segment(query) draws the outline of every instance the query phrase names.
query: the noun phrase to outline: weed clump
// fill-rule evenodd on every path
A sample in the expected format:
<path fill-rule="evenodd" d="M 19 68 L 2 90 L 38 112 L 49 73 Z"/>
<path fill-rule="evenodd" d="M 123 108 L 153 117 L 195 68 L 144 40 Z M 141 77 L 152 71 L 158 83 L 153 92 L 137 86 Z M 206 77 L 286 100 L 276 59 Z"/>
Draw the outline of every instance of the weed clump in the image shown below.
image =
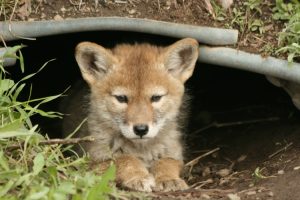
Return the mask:
<path fill-rule="evenodd" d="M 24 199 L 28 200 L 33 199 L 53 199 L 57 200 L 64 199 L 107 199 L 112 196 L 117 196 L 117 190 L 112 182 L 115 177 L 115 167 L 112 165 L 104 174 L 100 175 L 89 168 L 88 156 L 79 157 L 71 150 L 70 146 L 64 146 L 61 144 L 48 145 L 44 142 L 51 140 L 46 136 L 41 135 L 38 131 L 38 125 L 33 125 L 30 119 L 33 115 L 40 115 L 44 117 L 62 117 L 60 113 L 52 111 L 44 111 L 39 109 L 40 105 L 48 102 L 60 97 L 60 95 L 49 96 L 37 99 L 31 99 L 32 88 L 30 88 L 27 101 L 20 101 L 18 97 L 21 92 L 25 92 L 26 85 L 25 81 L 38 74 L 38 72 L 26 76 L 17 82 L 9 78 L 9 74 L 5 70 L 3 65 L 5 57 L 13 57 L 19 60 L 22 71 L 24 71 L 24 63 L 22 55 L 20 51 L 21 46 L 17 46 L 7 50 L 5 55 L 0 58 L 0 114 L 1 118 L 0 131 L 0 199 Z M 71 156 L 65 156 L 66 151 Z"/>

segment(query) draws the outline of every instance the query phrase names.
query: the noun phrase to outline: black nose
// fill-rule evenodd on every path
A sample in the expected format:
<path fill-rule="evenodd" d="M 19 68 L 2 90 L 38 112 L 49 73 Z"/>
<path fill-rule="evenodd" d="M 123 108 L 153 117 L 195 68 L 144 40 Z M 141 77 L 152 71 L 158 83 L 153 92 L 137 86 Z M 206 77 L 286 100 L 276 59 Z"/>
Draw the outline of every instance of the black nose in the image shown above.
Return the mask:
<path fill-rule="evenodd" d="M 143 136 L 147 134 L 149 127 L 148 129 L 148 125 L 144 124 L 137 124 L 139 125 L 134 125 L 133 127 L 134 133 L 142 138 Z"/>

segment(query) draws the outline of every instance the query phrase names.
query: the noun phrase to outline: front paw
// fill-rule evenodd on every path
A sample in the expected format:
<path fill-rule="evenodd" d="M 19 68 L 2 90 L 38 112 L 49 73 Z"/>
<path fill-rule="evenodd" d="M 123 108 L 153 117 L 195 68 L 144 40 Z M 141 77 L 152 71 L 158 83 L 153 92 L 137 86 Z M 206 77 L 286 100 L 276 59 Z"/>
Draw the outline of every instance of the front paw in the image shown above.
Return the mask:
<path fill-rule="evenodd" d="M 155 187 L 155 181 L 152 175 L 146 175 L 148 176 L 140 177 L 134 177 L 130 178 L 122 183 L 122 186 L 126 188 L 138 191 L 147 192 L 151 192 L 153 187 Z"/>
<path fill-rule="evenodd" d="M 171 191 L 184 190 L 189 188 L 188 186 L 183 179 L 179 178 L 175 178 L 177 179 L 170 179 L 160 180 L 156 180 L 156 185 L 153 189 L 153 191 L 165 191 L 163 192 Z"/>

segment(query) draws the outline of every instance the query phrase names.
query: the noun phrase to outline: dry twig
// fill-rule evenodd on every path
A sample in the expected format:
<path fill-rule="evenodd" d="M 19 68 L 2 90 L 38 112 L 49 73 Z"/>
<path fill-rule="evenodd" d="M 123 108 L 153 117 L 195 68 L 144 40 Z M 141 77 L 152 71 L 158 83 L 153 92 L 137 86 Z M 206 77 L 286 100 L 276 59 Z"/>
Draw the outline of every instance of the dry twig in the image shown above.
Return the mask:
<path fill-rule="evenodd" d="M 211 4 L 210 0 L 204 0 L 204 3 L 205 1 L 207 11 L 213 16 L 214 19 L 215 17 L 215 15 L 214 10 Z"/>
<path fill-rule="evenodd" d="M 284 151 L 286 151 L 292 144 L 293 146 L 293 142 L 292 142 L 288 144 L 284 147 L 278 150 L 272 154 L 268 156 L 269 159 L 275 156 L 281 152 Z"/>
<path fill-rule="evenodd" d="M 260 123 L 264 122 L 277 121 L 281 119 L 278 117 L 271 117 L 269 118 L 256 119 L 250 120 L 241 121 L 229 122 L 223 123 L 215 122 L 211 122 L 213 123 L 206 125 L 208 126 L 203 127 L 192 132 L 191 135 L 197 134 L 208 129 L 213 127 L 218 128 L 233 126 L 249 124 Z"/>
<path fill-rule="evenodd" d="M 185 164 L 185 167 L 192 166 L 193 166 L 199 162 L 199 160 L 211 154 L 215 153 L 215 152 L 220 150 L 220 148 L 218 147 L 214 149 L 199 156 Z"/>
<path fill-rule="evenodd" d="M 190 167 L 189 171 L 189 175 L 191 178 L 191 173 L 194 166 L 196 164 L 200 161 L 199 160 L 209 155 L 214 153 L 215 152 L 220 150 L 219 146 L 218 148 L 216 148 L 210 151 L 199 156 L 185 164 L 185 167 Z"/>

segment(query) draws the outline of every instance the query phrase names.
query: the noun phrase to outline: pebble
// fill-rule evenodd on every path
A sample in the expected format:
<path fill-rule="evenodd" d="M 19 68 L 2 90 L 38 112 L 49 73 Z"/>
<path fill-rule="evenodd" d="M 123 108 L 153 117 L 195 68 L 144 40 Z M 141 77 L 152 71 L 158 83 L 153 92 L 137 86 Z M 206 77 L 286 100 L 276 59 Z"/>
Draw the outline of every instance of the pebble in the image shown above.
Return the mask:
<path fill-rule="evenodd" d="M 41 19 L 42 19 L 46 18 L 46 14 L 44 13 L 41 14 Z"/>
<path fill-rule="evenodd" d="M 274 195 L 274 194 L 271 190 L 268 194 L 268 196 L 273 197 Z"/>
<path fill-rule="evenodd" d="M 59 15 L 55 15 L 53 19 L 57 21 L 63 20 L 63 18 Z"/>
<path fill-rule="evenodd" d="M 204 177 L 210 175 L 211 173 L 211 171 L 209 167 L 205 167 L 202 172 L 202 176 Z"/>
<path fill-rule="evenodd" d="M 206 194 L 202 194 L 200 197 L 200 199 L 211 199 L 210 196 Z"/>
<path fill-rule="evenodd" d="M 220 4 L 221 4 L 224 9 L 227 9 L 233 4 L 233 0 L 218 0 Z"/>
<path fill-rule="evenodd" d="M 284 174 L 285 173 L 284 170 L 279 170 L 277 173 L 280 175 Z"/>
<path fill-rule="evenodd" d="M 240 200 L 241 198 L 236 194 L 228 194 L 227 196 L 229 200 Z"/>
<path fill-rule="evenodd" d="M 136 10 L 134 9 L 132 9 L 127 12 L 131 15 L 136 13 Z"/>
<path fill-rule="evenodd" d="M 296 170 L 299 170 L 300 168 L 300 166 L 297 166 L 292 169 Z"/>
<path fill-rule="evenodd" d="M 241 155 L 237 160 L 237 162 L 241 162 L 245 160 L 247 157 L 247 155 Z"/>
<path fill-rule="evenodd" d="M 231 170 L 227 169 L 222 169 L 217 172 L 216 173 L 218 176 L 223 177 L 228 176 L 231 172 Z"/>
<path fill-rule="evenodd" d="M 256 193 L 256 191 L 250 191 L 246 193 L 248 196 L 255 195 Z"/>

